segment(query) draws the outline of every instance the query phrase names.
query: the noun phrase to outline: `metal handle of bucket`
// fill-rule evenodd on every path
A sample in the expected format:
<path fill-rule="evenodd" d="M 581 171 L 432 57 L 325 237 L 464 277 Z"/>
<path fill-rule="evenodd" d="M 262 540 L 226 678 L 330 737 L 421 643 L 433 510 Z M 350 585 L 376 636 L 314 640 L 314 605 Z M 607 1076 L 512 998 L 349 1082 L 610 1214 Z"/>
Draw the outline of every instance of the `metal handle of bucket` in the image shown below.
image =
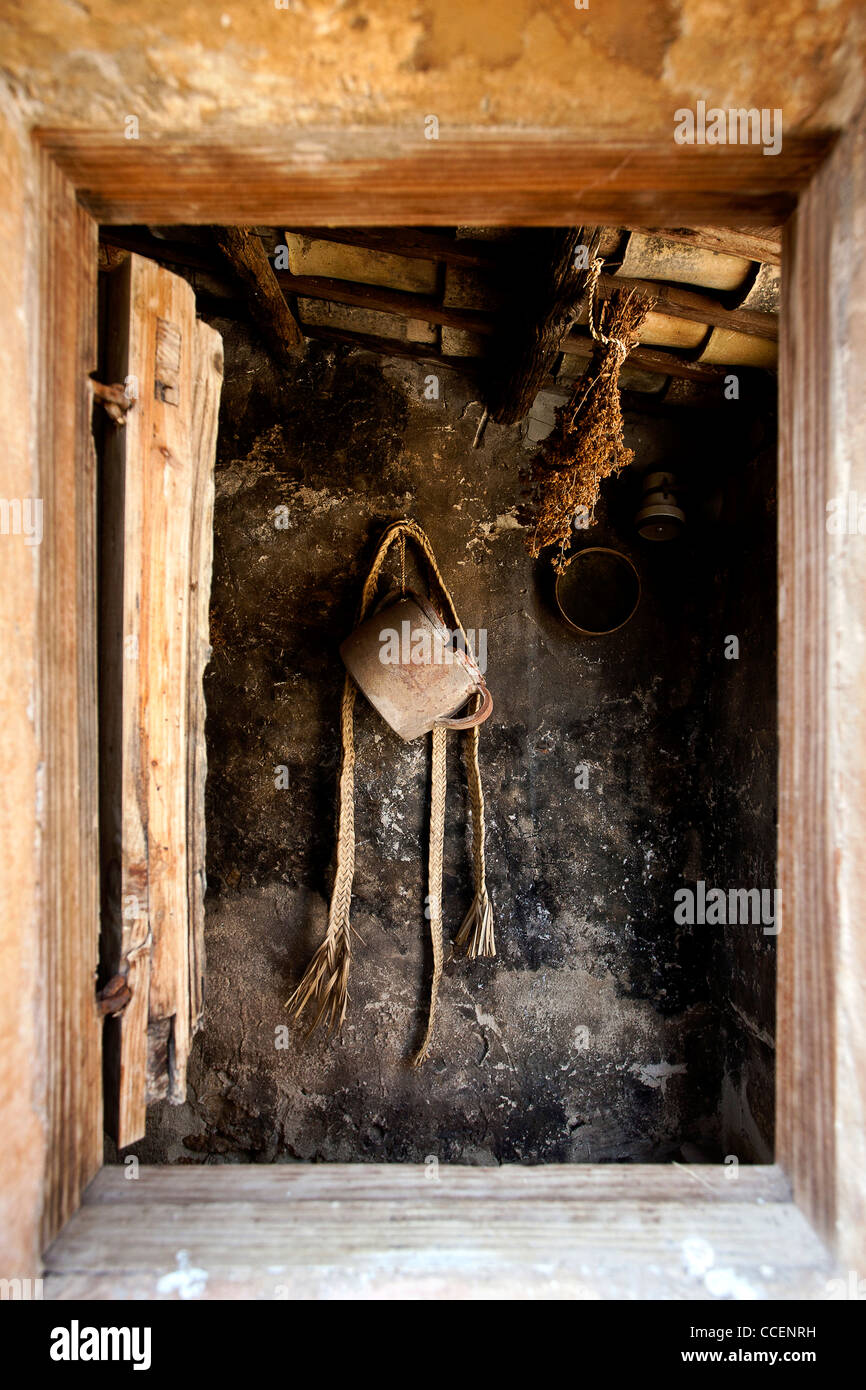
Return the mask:
<path fill-rule="evenodd" d="M 490 715 L 493 709 L 493 699 L 484 681 L 480 680 L 476 688 L 476 693 L 482 695 L 482 702 L 478 710 L 468 716 L 436 720 L 436 727 L 460 730 L 470 729 L 483 723 Z"/>

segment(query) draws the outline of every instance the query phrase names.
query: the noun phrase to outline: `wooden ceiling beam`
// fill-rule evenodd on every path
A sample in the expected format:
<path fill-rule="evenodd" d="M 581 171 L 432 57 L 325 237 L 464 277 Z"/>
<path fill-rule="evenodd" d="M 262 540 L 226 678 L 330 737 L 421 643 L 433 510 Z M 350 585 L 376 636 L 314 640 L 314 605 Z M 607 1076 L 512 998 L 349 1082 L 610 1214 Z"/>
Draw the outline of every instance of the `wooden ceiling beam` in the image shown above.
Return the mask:
<path fill-rule="evenodd" d="M 276 279 L 283 290 L 297 295 L 383 311 L 483 334 L 494 332 L 493 316 L 487 311 L 457 309 L 443 306 L 429 297 L 360 283 L 329 278 L 295 276 L 287 271 L 275 271 Z M 775 315 L 754 310 L 725 308 L 716 300 L 665 282 L 647 281 L 603 274 L 599 281 L 602 292 L 609 293 L 618 286 L 633 287 L 656 298 L 656 310 L 671 316 L 703 323 L 773 340 L 778 340 L 778 321 Z M 163 263 L 216 272 L 215 259 L 191 243 L 164 240 L 144 231 L 109 228 L 101 229 L 100 238 L 106 244 L 146 255 Z M 364 245 L 368 239 L 366 230 L 340 233 L 341 244 Z"/>
<path fill-rule="evenodd" d="M 479 360 L 463 356 L 448 360 L 425 345 L 409 343 L 398 337 L 372 335 L 298 323 L 284 298 L 288 294 L 393 314 L 489 337 L 505 333 L 513 342 L 515 311 L 513 299 L 498 319 L 490 312 L 446 306 L 433 297 L 322 276 L 296 276 L 287 271 L 273 271 L 263 249 L 259 248 L 277 292 L 300 337 L 333 338 L 385 354 L 441 361 L 453 367 Z M 562 328 L 553 325 L 557 313 L 563 315 L 563 303 L 554 295 L 538 322 L 526 328 L 524 347 L 535 357 L 532 377 L 518 402 L 516 379 L 508 386 L 509 373 L 517 370 L 514 362 L 504 370 L 501 351 L 492 353 L 488 366 L 491 393 L 502 392 L 502 410 L 523 409 L 523 395 L 536 394 L 560 349 L 589 356 L 589 339 L 578 332 L 563 340 L 580 292 L 572 286 Z M 723 308 L 714 298 L 665 282 L 644 281 L 603 274 L 599 279 L 602 293 L 629 286 L 654 297 L 656 312 L 772 340 L 778 337 L 777 316 L 752 310 Z M 301 228 L 302 235 L 330 236 L 344 244 L 362 245 L 399 254 L 411 247 L 417 257 L 461 247 L 453 238 L 412 229 L 351 229 Z M 143 228 L 116 229 L 103 227 L 101 237 L 107 244 L 138 252 L 165 262 L 213 272 L 219 269 L 217 258 L 208 254 L 208 247 L 156 237 Z M 638 346 L 630 355 L 629 363 L 644 370 L 694 381 L 717 381 L 719 370 L 655 348 Z M 519 264 L 526 264 L 526 250 L 518 251 L 518 240 L 477 256 L 473 250 L 455 252 L 460 263 L 493 266 L 514 283 L 521 281 L 516 261 L 508 278 L 508 261 L 519 255 Z M 524 236 L 548 241 L 545 273 L 554 280 L 567 268 L 567 255 L 558 269 L 550 263 L 551 237 L 556 246 L 586 244 L 587 233 L 566 229 L 524 229 Z M 205 294 L 201 305 L 237 318 L 241 306 L 228 300 L 221 306 Z M 273 332 L 269 314 L 264 315 L 259 301 L 259 326 Z M 689 240 L 691 233 L 675 232 L 675 239 Z"/>
<path fill-rule="evenodd" d="M 639 345 L 629 352 L 625 365 L 664 375 L 670 375 L 697 382 L 715 383 L 723 379 L 726 371 L 724 367 L 688 360 L 661 349 Z M 562 351 L 590 359 L 594 346 L 593 341 L 588 334 L 573 331 L 562 343 Z"/>
<path fill-rule="evenodd" d="M 297 296 L 317 299 L 396 315 L 406 319 L 414 319 L 483 334 L 491 334 L 494 330 L 494 320 L 491 312 L 444 306 L 434 297 L 395 290 L 374 285 L 319 276 L 298 276 L 286 271 L 276 271 L 276 279 L 282 289 Z"/>
<path fill-rule="evenodd" d="M 260 239 L 245 228 L 229 226 L 213 228 L 215 242 L 236 277 L 246 289 L 253 317 L 275 355 L 288 366 L 304 350 L 304 336 L 287 303 Z"/>
<path fill-rule="evenodd" d="M 408 227 L 383 228 L 305 227 L 290 227 L 285 230 L 312 239 L 363 247 L 367 249 L 414 259 L 435 260 L 455 267 L 489 269 L 498 265 L 497 244 L 458 239 L 446 234 Z"/>
<path fill-rule="evenodd" d="M 618 288 L 632 288 L 655 299 L 654 311 L 674 317 L 735 331 L 776 341 L 779 335 L 777 315 L 771 313 L 744 309 L 727 309 L 710 297 L 667 283 L 602 274 L 599 279 L 600 292 L 609 294 Z"/>
<path fill-rule="evenodd" d="M 109 246 L 143 255 L 162 264 L 180 266 L 190 269 L 198 269 L 214 272 L 219 264 L 218 258 L 206 249 L 190 242 L 164 239 L 156 236 L 146 228 L 139 227 L 125 228 L 102 226 L 99 233 L 100 242 Z"/>
<path fill-rule="evenodd" d="M 771 232 L 728 227 L 711 227 L 677 228 L 629 226 L 627 230 L 660 237 L 714 252 L 777 265 L 781 264 L 781 227 Z"/>
<path fill-rule="evenodd" d="M 434 365 L 462 371 L 471 374 L 476 371 L 483 359 L 477 357 L 445 355 L 432 346 L 399 339 L 392 339 L 355 331 L 316 325 L 304 325 L 303 330 L 306 336 L 320 340 L 336 342 L 382 355 L 409 358 Z"/>
<path fill-rule="evenodd" d="M 598 247 L 599 229 L 593 226 L 559 229 L 528 229 L 511 245 L 511 295 L 507 307 L 499 314 L 493 348 L 488 364 L 485 403 L 493 419 L 501 424 L 516 424 L 526 416 L 557 355 L 564 337 L 577 317 L 589 265 Z"/>
<path fill-rule="evenodd" d="M 194 140 L 166 136 L 134 142 L 134 152 L 116 124 L 110 129 L 39 129 L 33 133 L 38 144 L 75 185 L 80 203 L 101 223 L 246 225 L 307 226 L 339 225 L 449 227 L 459 225 L 550 226 L 651 224 L 685 228 L 778 224 L 786 219 L 834 142 L 832 134 L 790 135 L 778 155 L 767 159 L 758 145 L 678 146 L 670 137 L 593 143 L 565 130 L 453 129 L 439 142 L 424 141 L 415 128 L 346 130 L 323 129 L 234 131 L 231 140 Z"/>

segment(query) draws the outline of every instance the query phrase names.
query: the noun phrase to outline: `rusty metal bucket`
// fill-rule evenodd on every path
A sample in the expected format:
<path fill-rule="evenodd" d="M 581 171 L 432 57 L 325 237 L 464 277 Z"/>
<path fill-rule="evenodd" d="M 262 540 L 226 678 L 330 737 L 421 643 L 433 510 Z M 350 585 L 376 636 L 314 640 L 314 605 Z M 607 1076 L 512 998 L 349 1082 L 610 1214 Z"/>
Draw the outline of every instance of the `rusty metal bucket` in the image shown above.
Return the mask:
<path fill-rule="evenodd" d="M 361 623 L 342 644 L 340 652 L 348 671 L 372 705 L 404 741 L 412 741 L 438 725 L 456 729 L 469 729 L 484 722 L 492 712 L 493 702 L 480 669 L 460 632 L 450 631 L 427 599 L 410 591 Z M 453 717 L 475 693 L 483 697 L 477 711 L 461 718 Z"/>

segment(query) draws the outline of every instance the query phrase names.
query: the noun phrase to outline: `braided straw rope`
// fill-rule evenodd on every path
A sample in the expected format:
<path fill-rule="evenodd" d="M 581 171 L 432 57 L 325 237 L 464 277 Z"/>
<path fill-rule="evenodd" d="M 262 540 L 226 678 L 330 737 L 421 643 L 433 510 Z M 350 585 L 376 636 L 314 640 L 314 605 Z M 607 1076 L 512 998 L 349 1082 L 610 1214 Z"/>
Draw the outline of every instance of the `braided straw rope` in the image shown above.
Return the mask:
<path fill-rule="evenodd" d="M 492 908 L 486 887 L 485 834 L 485 808 L 479 761 L 479 727 L 469 729 L 467 775 L 472 813 L 473 837 L 472 844 L 475 896 L 455 939 L 456 947 L 466 947 L 467 954 L 472 958 L 496 956 Z"/>
<path fill-rule="evenodd" d="M 427 1026 L 421 1046 L 413 1059 L 413 1066 L 420 1066 L 428 1058 L 434 1026 L 437 1000 L 443 965 L 442 884 L 446 791 L 446 764 L 447 730 L 440 726 L 434 726 L 432 733 L 432 756 L 428 878 L 428 907 L 433 958 L 433 969 Z"/>
<path fill-rule="evenodd" d="M 358 687 L 347 672 L 341 706 L 342 759 L 339 790 L 340 803 L 336 871 L 326 935 L 287 1005 L 298 1018 L 310 1004 L 316 1011 L 310 1033 L 325 1019 L 330 1030 L 341 1027 L 346 1015 L 351 947 L 350 911 L 355 862 L 354 791 L 354 705 Z M 442 926 L 442 878 L 446 785 L 446 728 L 436 725 L 432 732 L 431 806 L 428 873 L 430 926 L 434 965 L 427 1025 L 424 1040 L 412 1063 L 419 1067 L 429 1055 L 443 963 Z M 474 898 L 454 944 L 465 947 L 470 957 L 495 956 L 492 909 L 486 887 L 484 803 L 478 754 L 478 727 L 469 730 L 468 780 L 472 810 Z M 454 624 L 470 647 L 426 534 L 413 520 L 404 519 L 387 527 L 362 590 L 357 623 L 366 618 L 386 555 L 394 541 L 400 539 L 401 555 L 407 537 L 416 543 Z"/>

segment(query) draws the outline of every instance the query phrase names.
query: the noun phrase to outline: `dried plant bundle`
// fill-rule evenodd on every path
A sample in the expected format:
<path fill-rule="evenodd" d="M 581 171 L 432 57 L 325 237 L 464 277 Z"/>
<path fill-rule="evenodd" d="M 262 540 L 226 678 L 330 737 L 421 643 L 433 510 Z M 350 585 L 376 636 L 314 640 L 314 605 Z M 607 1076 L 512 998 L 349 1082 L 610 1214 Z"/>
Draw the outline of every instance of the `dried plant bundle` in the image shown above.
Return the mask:
<path fill-rule="evenodd" d="M 593 518 L 602 480 L 629 465 L 634 453 L 624 445 L 619 383 L 620 370 L 627 355 L 638 341 L 638 332 L 653 302 L 633 290 L 617 289 L 602 307 L 597 328 L 593 318 L 593 298 L 597 270 L 589 284 L 589 321 L 595 344 L 592 358 L 566 406 L 557 411 L 556 424 L 541 453 L 533 463 L 530 478 L 535 521 L 528 538 L 530 554 L 536 557 L 549 546 L 560 546 L 553 565 L 560 572 L 567 563 L 566 553 L 575 515 L 584 508 L 583 515 Z"/>

